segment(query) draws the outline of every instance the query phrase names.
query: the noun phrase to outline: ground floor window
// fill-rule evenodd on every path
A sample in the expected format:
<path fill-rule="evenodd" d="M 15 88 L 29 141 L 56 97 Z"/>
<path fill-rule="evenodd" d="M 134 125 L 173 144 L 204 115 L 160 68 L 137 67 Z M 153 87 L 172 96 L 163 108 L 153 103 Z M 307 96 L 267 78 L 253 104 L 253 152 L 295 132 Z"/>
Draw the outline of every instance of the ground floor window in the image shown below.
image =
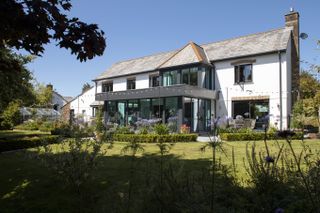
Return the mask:
<path fill-rule="evenodd" d="M 185 97 L 167 97 L 165 98 L 159 98 L 139 99 L 133 100 L 111 101 L 106 101 L 106 108 L 107 122 L 114 123 L 121 125 L 131 125 L 135 126 L 135 123 L 140 120 L 158 120 L 159 122 L 166 123 L 175 131 L 179 131 L 179 124 L 187 124 L 192 132 L 205 131 L 209 130 L 211 117 L 211 100 Z"/>
<path fill-rule="evenodd" d="M 261 128 L 263 124 L 268 124 L 269 122 L 269 100 L 267 99 L 265 100 L 249 100 L 233 101 L 232 104 L 232 114 L 234 119 L 240 116 L 244 118 L 245 119 L 255 119 L 256 123 L 254 128 Z"/>

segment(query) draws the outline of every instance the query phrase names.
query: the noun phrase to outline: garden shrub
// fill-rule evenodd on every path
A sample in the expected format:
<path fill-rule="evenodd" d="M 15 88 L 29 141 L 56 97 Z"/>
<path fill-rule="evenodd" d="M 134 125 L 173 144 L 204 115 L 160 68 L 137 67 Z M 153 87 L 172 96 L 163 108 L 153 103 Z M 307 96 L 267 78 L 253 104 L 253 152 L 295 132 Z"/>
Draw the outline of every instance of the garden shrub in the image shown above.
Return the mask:
<path fill-rule="evenodd" d="M 169 129 L 167 125 L 163 124 L 157 124 L 154 126 L 154 130 L 156 134 L 160 135 L 164 135 L 169 134 Z"/>
<path fill-rule="evenodd" d="M 253 140 L 251 141 L 259 140 L 263 140 L 265 136 L 265 133 L 263 132 L 253 132 L 251 133 L 220 133 L 220 136 L 222 140 L 231 141 L 248 141 Z M 276 134 L 272 133 L 267 133 L 267 138 L 268 140 L 272 139 L 276 139 L 278 138 Z M 301 139 L 303 135 L 302 136 L 302 132 L 298 132 L 291 138 L 294 139 Z"/>
<path fill-rule="evenodd" d="M 218 132 L 223 133 L 250 133 L 254 131 L 250 128 L 222 128 L 218 130 L 220 131 Z"/>
<path fill-rule="evenodd" d="M 19 125 L 15 126 L 15 129 L 22 130 L 27 130 L 31 131 L 33 130 L 37 130 L 39 129 L 39 125 L 38 122 L 32 121 L 27 121 Z"/>
<path fill-rule="evenodd" d="M 20 101 L 16 100 L 11 102 L 10 102 L 7 107 L 2 113 L 0 117 L 1 117 L 1 121 L 0 125 L 1 129 L 13 129 L 13 127 L 21 122 L 20 105 Z"/>
<path fill-rule="evenodd" d="M 59 137 L 50 135 L 51 136 L 32 137 L 13 138 L 7 139 L 0 139 L 0 152 L 15 150 L 20 149 L 30 148 L 40 146 L 44 144 L 51 144 L 56 143 L 59 141 Z"/>
<path fill-rule="evenodd" d="M 46 121 L 44 122 L 40 125 L 38 129 L 43 132 L 49 132 L 54 129 L 54 123 L 49 121 Z"/>
<path fill-rule="evenodd" d="M 120 126 L 122 127 L 118 127 L 115 132 L 117 134 L 134 134 L 133 130 L 132 132 L 130 128 L 131 127 L 125 126 Z"/>
<path fill-rule="evenodd" d="M 113 137 L 114 141 L 131 142 L 151 143 L 162 142 L 195 142 L 197 138 L 197 134 L 169 134 L 165 135 L 153 134 L 114 134 Z"/>
<path fill-rule="evenodd" d="M 54 124 L 54 128 L 51 130 L 51 134 L 54 135 L 59 135 L 67 137 L 71 137 L 72 134 L 70 125 L 68 123 L 62 122 L 57 122 Z"/>

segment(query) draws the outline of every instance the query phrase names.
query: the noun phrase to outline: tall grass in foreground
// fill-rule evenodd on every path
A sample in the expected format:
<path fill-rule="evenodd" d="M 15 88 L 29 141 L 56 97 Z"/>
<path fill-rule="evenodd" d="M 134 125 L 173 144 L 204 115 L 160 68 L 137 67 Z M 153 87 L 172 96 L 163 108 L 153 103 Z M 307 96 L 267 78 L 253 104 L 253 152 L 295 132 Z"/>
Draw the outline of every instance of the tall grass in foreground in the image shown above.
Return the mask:
<path fill-rule="evenodd" d="M 285 143 L 281 143 L 276 140 L 270 141 L 264 140 L 264 150 L 257 150 L 255 143 L 247 143 L 246 150 L 246 155 L 243 161 L 248 177 L 244 185 L 236 177 L 239 156 L 235 156 L 235 151 L 232 147 L 232 165 L 226 166 L 217 156 L 217 152 L 223 152 L 226 156 L 225 144 L 213 137 L 211 141 L 202 145 L 200 152 L 210 149 L 211 153 L 210 161 L 206 160 L 184 160 L 169 154 L 173 145 L 159 140 L 155 145 L 158 150 L 158 155 L 150 155 L 144 154 L 144 145 L 135 141 L 125 144 L 117 157 L 107 156 L 101 149 L 102 144 L 108 144 L 108 148 L 113 149 L 109 134 L 97 131 L 96 137 L 92 139 L 84 138 L 80 129 L 74 128 L 74 138 L 64 141 L 60 152 L 56 153 L 51 146 L 46 146 L 40 152 L 39 158 L 43 164 L 49 168 L 69 187 L 73 188 L 77 193 L 83 197 L 76 208 L 80 211 L 102 212 L 101 202 L 103 205 L 103 209 L 116 212 L 263 212 L 319 212 L 320 200 L 320 154 L 311 149 L 303 142 L 299 143 L 303 149 L 297 154 L 292 145 L 290 132 L 280 132 L 278 136 L 286 139 Z M 120 166 L 112 175 L 122 180 L 123 184 L 116 185 L 111 189 L 91 188 L 93 182 L 98 182 L 101 177 L 97 177 L 97 164 L 106 164 L 110 162 L 122 162 L 129 167 Z M 92 203 L 85 208 L 85 201 L 93 190 L 100 201 L 96 204 Z M 126 196 L 115 199 L 123 190 L 127 190 Z M 109 180 L 109 185 L 116 181 L 108 176 Z M 270 143 L 275 144 L 276 149 L 270 149 Z M 105 194 L 111 195 L 104 199 Z M 123 172 L 127 167 L 129 172 Z M 136 156 L 139 152 L 143 156 Z M 107 168 L 102 166 L 98 168 Z"/>

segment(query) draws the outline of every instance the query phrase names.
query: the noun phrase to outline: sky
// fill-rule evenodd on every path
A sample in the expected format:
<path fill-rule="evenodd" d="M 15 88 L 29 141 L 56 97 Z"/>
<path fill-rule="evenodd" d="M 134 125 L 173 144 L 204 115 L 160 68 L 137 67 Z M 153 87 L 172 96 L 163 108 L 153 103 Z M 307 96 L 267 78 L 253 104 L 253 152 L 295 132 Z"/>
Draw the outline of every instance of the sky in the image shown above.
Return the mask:
<path fill-rule="evenodd" d="M 103 55 L 86 62 L 81 62 L 77 60 L 75 55 L 71 55 L 69 50 L 59 48 L 54 41 L 45 46 L 45 52 L 28 65 L 38 82 L 46 84 L 52 83 L 55 90 L 64 96 L 75 96 L 81 93 L 82 85 L 87 82 L 93 85 L 92 80 L 116 62 L 181 48 L 190 41 L 200 44 L 208 43 L 279 28 L 285 26 L 284 15 L 288 13 L 291 7 L 300 13 L 300 32 L 308 33 L 308 38 L 300 41 L 300 48 L 301 60 L 314 64 L 320 64 L 320 49 L 317 45 L 317 40 L 320 40 L 320 0 L 225 0 L 221 1 L 213 0 L 83 0 L 72 0 L 72 8 L 68 15 L 70 17 L 78 17 L 81 21 L 98 24 L 99 28 L 105 32 L 107 47 Z M 301 66 L 306 67 L 306 63 Z"/>

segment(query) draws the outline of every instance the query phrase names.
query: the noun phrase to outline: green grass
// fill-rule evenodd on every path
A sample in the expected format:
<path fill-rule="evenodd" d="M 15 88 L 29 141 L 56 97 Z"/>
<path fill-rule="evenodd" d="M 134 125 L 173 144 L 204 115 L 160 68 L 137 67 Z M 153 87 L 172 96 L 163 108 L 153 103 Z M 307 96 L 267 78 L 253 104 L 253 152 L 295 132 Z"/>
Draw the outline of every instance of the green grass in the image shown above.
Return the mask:
<path fill-rule="evenodd" d="M 34 136 L 45 135 L 49 135 L 52 133 L 46 132 L 37 131 L 21 130 L 0 130 L 0 139 L 6 139 L 22 137 Z"/>
<path fill-rule="evenodd" d="M 49 170 L 37 160 L 29 157 L 30 153 L 35 153 L 36 149 L 31 149 L 24 151 L 20 151 L 0 154 L 0 166 L 1 170 L 0 181 L 0 202 L 1 212 L 75 212 L 74 207 L 78 205 L 79 201 L 75 193 L 68 188 L 63 180 L 59 179 Z M 97 168 L 94 172 L 95 180 L 91 182 L 89 187 L 90 195 L 94 198 L 87 200 L 87 204 L 91 202 L 103 209 L 105 205 L 105 211 L 113 205 L 112 203 L 119 203 L 122 196 L 127 191 L 129 171 L 129 159 L 121 154 L 121 150 L 127 143 L 116 142 L 112 150 L 106 150 L 106 146 L 102 148 L 107 151 L 105 155 L 99 158 L 99 163 Z M 187 171 L 199 171 L 203 168 L 208 168 L 210 164 L 211 151 L 201 152 L 200 149 L 205 143 L 176 143 L 170 151 L 170 159 L 180 163 Z M 221 158 L 221 162 L 226 165 L 232 165 L 232 148 L 234 149 L 237 168 L 238 178 L 246 178 L 246 173 L 243 160 L 246 156 L 246 149 L 247 143 L 250 147 L 253 143 L 256 145 L 256 150 L 265 153 L 264 143 L 260 141 L 255 142 L 224 142 L 223 145 L 226 155 L 219 150 L 216 157 Z M 139 153 L 137 162 L 135 183 L 138 188 L 136 191 L 136 197 L 143 196 L 138 194 L 145 186 L 145 175 L 148 173 L 156 173 L 159 167 L 154 162 L 159 157 L 157 144 L 142 144 L 145 150 L 144 153 Z M 308 140 L 304 143 L 314 151 L 320 150 L 320 140 Z M 276 141 L 268 141 L 268 143 L 271 153 L 275 153 L 278 149 Z M 296 152 L 298 153 L 303 149 L 298 140 L 292 143 Z M 55 144 L 51 145 L 58 156 L 61 149 L 60 145 Z M 2 131 L 1 134 L 15 134 L 13 133 L 6 133 Z M 280 145 L 285 141 L 279 141 Z M 28 134 L 25 130 L 23 134 Z"/>

